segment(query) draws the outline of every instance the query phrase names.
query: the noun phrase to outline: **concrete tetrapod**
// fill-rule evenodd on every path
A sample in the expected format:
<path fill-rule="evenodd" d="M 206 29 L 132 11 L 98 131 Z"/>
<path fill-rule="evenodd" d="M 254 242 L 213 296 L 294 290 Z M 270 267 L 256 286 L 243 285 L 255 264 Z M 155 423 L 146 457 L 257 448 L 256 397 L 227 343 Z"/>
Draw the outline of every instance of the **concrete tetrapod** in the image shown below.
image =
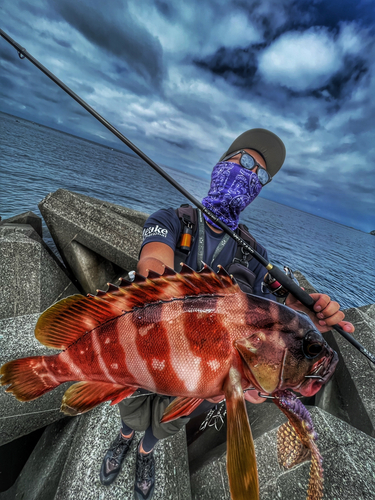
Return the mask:
<path fill-rule="evenodd" d="M 95 289 L 104 289 L 108 281 L 114 283 L 119 276 L 125 276 L 127 272 L 136 268 L 142 237 L 142 227 L 148 215 L 140 212 L 65 190 L 61 189 L 50 194 L 38 205 L 58 249 L 65 263 L 71 270 L 80 283 L 84 293 L 95 293 Z"/>

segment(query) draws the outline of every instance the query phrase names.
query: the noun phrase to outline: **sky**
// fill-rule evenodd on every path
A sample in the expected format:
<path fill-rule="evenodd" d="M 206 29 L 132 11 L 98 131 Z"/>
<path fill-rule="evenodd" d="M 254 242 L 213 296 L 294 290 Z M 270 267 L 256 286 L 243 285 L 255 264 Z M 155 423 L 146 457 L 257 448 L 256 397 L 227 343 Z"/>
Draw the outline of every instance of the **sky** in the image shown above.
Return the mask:
<path fill-rule="evenodd" d="M 284 166 L 270 184 L 263 188 L 260 196 L 367 232 L 375 229 L 375 139 L 375 2 L 371 0 L 251 0 L 245 1 L 215 0 L 180 2 L 156 0 L 2 0 L 0 27 L 156 162 L 195 175 L 207 178 L 216 162 L 238 135 L 251 128 L 266 128 L 277 134 L 286 145 L 287 155 Z M 120 149 L 123 144 L 31 63 L 18 57 L 16 50 L 0 37 L 0 110 L 29 120 Z"/>

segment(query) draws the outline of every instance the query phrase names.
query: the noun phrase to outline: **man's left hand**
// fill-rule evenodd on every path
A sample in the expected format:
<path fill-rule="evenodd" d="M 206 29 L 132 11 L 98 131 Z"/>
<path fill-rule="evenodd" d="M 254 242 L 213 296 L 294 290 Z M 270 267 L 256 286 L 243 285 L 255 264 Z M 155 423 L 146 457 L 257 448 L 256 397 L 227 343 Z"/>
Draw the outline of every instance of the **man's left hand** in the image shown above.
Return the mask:
<path fill-rule="evenodd" d="M 309 295 L 315 300 L 314 309 L 315 313 L 311 311 L 300 302 L 291 294 L 289 294 L 286 300 L 285 305 L 295 310 L 299 310 L 307 313 L 318 330 L 323 333 L 330 330 L 333 325 L 337 324 L 347 332 L 349 333 L 353 333 L 355 329 L 353 325 L 349 322 L 343 321 L 345 315 L 340 309 L 340 305 L 336 302 L 331 300 L 329 296 L 325 294 L 313 293 Z"/>

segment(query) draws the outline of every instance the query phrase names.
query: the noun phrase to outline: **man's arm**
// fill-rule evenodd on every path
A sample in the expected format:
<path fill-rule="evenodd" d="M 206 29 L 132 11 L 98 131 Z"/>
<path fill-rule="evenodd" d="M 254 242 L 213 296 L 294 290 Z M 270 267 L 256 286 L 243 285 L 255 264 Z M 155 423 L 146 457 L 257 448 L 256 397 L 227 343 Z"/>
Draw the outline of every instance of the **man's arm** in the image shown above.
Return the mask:
<path fill-rule="evenodd" d="M 163 274 L 165 265 L 173 269 L 174 267 L 174 252 L 171 247 L 166 244 L 159 242 L 150 242 L 143 247 L 141 252 L 139 261 L 137 265 L 137 272 L 143 276 L 147 276 L 148 270 L 152 270 L 160 274 Z"/>

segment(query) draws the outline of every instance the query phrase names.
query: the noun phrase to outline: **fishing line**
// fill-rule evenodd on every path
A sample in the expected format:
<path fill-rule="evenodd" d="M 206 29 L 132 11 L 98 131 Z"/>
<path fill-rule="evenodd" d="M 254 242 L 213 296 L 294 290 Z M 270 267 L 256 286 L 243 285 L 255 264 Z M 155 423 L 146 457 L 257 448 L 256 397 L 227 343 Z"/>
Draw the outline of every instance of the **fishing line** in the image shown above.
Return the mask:
<path fill-rule="evenodd" d="M 76 101 L 135 153 L 172 185 L 195 206 L 209 218 L 227 234 L 235 240 L 237 244 L 244 248 L 259 262 L 268 270 L 269 274 L 273 276 L 281 285 L 304 305 L 315 313 L 313 307 L 315 302 L 309 294 L 303 290 L 281 270 L 267 261 L 264 257 L 254 250 L 251 246 L 213 214 L 200 202 L 196 199 L 170 176 L 160 167 L 114 127 L 97 112 L 37 60 L 32 56 L 6 33 L 0 29 L 0 35 L 11 45 L 17 50 L 18 54 L 21 59 L 27 58 L 32 63 Z M 353 337 L 338 325 L 331 326 L 375 365 L 375 356 L 372 354 Z"/>

